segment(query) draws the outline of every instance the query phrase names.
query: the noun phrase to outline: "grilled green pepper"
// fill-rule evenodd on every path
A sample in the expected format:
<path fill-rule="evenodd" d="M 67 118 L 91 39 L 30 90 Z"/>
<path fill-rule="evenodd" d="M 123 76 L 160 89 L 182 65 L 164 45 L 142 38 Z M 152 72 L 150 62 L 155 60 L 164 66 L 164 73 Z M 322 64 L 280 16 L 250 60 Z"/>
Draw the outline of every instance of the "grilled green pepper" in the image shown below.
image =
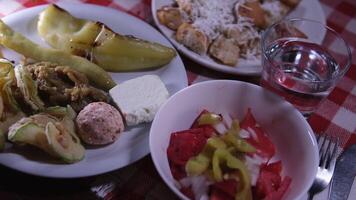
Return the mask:
<path fill-rule="evenodd" d="M 39 61 L 46 61 L 54 63 L 61 65 L 70 67 L 84 74 L 88 77 L 90 81 L 100 88 L 108 90 L 115 86 L 116 84 L 111 78 L 111 76 L 104 70 L 95 64 L 91 62 L 84 58 L 72 55 L 66 52 L 59 50 L 47 48 L 42 47 L 34 43 L 19 33 L 16 33 L 1 20 L 0 21 L 0 44 L 17 52 L 25 56 L 25 57 L 32 58 Z"/>

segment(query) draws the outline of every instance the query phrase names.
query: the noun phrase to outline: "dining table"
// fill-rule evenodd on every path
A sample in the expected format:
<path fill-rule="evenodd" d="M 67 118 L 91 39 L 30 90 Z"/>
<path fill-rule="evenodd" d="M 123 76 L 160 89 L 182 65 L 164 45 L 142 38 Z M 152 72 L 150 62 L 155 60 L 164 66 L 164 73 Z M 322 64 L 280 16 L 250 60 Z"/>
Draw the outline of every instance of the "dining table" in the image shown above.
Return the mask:
<path fill-rule="evenodd" d="M 81 199 L 85 200 L 96 199 L 122 199 L 126 200 L 143 199 L 179 199 L 176 195 L 170 190 L 156 170 L 150 155 L 147 155 L 141 159 L 125 167 L 102 174 L 79 178 L 48 178 L 31 175 L 0 165 L 0 200 L 45 199 L 66 199 Z M 320 4 L 325 15 L 327 25 L 339 33 L 345 40 L 350 47 L 352 55 L 352 63 L 348 71 L 333 90 L 312 115 L 307 119 L 315 134 L 327 134 L 339 139 L 339 153 L 349 146 L 356 143 L 356 18 L 356 0 L 320 0 Z M 151 13 L 151 0 L 32 0 L 0 0 L 0 18 L 30 7 L 46 4 L 63 2 L 83 4 L 94 4 L 111 8 L 132 15 L 145 21 L 154 27 L 153 17 L 155 13 Z M 222 73 L 200 65 L 182 54 L 178 54 L 183 60 L 189 85 L 204 81 L 219 79 L 227 79 L 236 80 L 259 84 L 259 75 L 251 76 Z M 327 199 L 329 190 L 327 189 L 314 198 L 318 200 Z M 350 193 L 348 199 L 356 199 L 356 183 L 354 183 Z M 331 41 L 329 45 L 334 45 Z"/>

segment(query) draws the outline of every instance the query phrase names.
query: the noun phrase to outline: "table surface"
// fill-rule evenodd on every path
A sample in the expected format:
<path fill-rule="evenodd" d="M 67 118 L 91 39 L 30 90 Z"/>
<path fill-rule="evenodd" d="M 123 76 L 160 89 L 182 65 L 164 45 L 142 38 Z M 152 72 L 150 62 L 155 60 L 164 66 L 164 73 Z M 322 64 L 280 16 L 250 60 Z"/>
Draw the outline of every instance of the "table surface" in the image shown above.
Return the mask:
<path fill-rule="evenodd" d="M 0 165 L 0 199 L 121 199 L 178 199 L 164 183 L 156 171 L 149 155 L 142 159 L 124 168 L 108 173 L 92 177 L 73 179 L 52 179 L 32 176 L 15 171 Z M 352 65 L 346 75 L 313 115 L 308 120 L 311 126 L 316 133 L 324 133 L 340 138 L 341 144 L 339 148 L 340 152 L 349 145 L 356 144 L 356 60 L 355 52 L 356 44 L 356 0 L 321 0 L 320 2 L 327 18 L 327 24 L 341 34 L 350 46 L 353 56 Z M 91 3 L 114 8 L 132 14 L 152 24 L 152 15 L 150 11 L 151 0 L 75 0 L 75 2 L 82 3 Z M 254 83 L 258 83 L 259 77 L 248 77 L 225 74 L 208 69 L 190 60 L 182 55 L 181 56 L 186 67 L 189 84 L 214 79 L 228 79 L 245 81 Z M 49 3 L 61 2 L 61 0 L 54 0 L 50 1 L 42 0 L 0 0 L 0 17 L 8 15 L 19 10 L 38 5 Z M 356 199 L 356 187 L 355 183 L 348 199 Z M 326 199 L 327 194 L 327 190 L 321 194 L 315 199 Z"/>

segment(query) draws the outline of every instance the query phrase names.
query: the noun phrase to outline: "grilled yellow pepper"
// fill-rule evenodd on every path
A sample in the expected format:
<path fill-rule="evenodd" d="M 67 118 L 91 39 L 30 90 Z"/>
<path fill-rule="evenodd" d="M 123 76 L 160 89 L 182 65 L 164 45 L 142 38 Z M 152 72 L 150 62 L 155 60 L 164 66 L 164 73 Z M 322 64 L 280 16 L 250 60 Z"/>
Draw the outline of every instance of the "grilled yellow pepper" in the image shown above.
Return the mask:
<path fill-rule="evenodd" d="M 130 36 L 124 36 L 112 31 L 103 23 L 76 18 L 66 11 L 54 5 L 50 5 L 45 10 L 41 12 L 37 26 L 38 31 L 41 37 L 50 45 L 55 48 L 63 50 L 79 56 L 85 57 L 97 64 L 104 69 L 108 71 L 128 71 L 139 70 L 162 66 L 170 62 L 176 55 L 174 49 L 164 46 L 160 44 L 146 41 Z"/>

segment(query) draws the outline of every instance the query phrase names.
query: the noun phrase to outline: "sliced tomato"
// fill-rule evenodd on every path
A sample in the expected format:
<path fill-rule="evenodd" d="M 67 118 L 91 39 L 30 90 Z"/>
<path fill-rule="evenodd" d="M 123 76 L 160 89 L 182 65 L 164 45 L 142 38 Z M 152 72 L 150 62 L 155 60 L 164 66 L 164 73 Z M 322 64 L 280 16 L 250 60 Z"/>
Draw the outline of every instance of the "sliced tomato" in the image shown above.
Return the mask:
<path fill-rule="evenodd" d="M 173 133 L 170 138 L 170 143 L 167 152 L 169 159 L 173 161 L 175 164 L 179 164 L 184 165 L 191 157 L 196 155 L 201 152 L 205 145 L 208 138 L 214 134 L 213 130 L 208 127 L 204 126 L 205 127 L 201 127 Z"/>
<path fill-rule="evenodd" d="M 256 120 L 255 120 L 254 116 L 253 116 L 250 108 L 248 108 L 247 112 L 244 118 L 241 122 L 240 124 L 240 128 L 243 129 L 247 130 L 249 126 L 250 127 L 255 127 L 257 124 Z"/>
<path fill-rule="evenodd" d="M 200 125 L 199 127 L 201 130 L 205 138 L 208 139 L 217 133 L 216 132 L 216 131 L 214 127 L 210 125 Z"/>
<path fill-rule="evenodd" d="M 216 189 L 212 189 L 211 191 L 210 198 L 209 200 L 234 200 L 234 197 L 232 197 L 220 190 Z"/>
<path fill-rule="evenodd" d="M 267 164 L 261 166 L 261 169 L 262 167 L 265 171 L 269 171 L 272 172 L 276 174 L 280 174 L 282 170 L 282 162 L 280 161 L 276 161 L 278 162 L 271 163 L 267 165 Z"/>
<path fill-rule="evenodd" d="M 228 196 L 232 198 L 234 198 L 236 194 L 238 185 L 238 182 L 234 179 L 229 179 L 227 180 L 222 181 L 218 182 L 215 182 L 211 187 L 212 190 L 219 190 L 218 194 L 219 193 L 223 193 Z"/>
<path fill-rule="evenodd" d="M 240 124 L 241 129 L 244 129 L 249 132 L 253 131 L 256 136 L 256 139 L 252 136 L 246 139 L 251 145 L 255 147 L 257 151 L 256 153 L 260 156 L 269 159 L 275 154 L 276 150 L 274 145 L 267 135 L 265 131 L 258 125 L 252 113 L 250 108 L 248 108 L 247 112 L 245 117 Z M 252 132 L 251 135 L 253 134 Z"/>
<path fill-rule="evenodd" d="M 185 164 L 191 157 L 195 156 L 201 152 L 205 145 L 208 138 L 209 138 L 215 133 L 214 129 L 209 126 L 199 126 L 201 127 L 182 131 L 176 132 L 171 135 L 169 147 L 167 149 L 167 154 L 173 176 L 178 180 L 186 176 L 185 169 Z"/>
<path fill-rule="evenodd" d="M 169 164 L 171 171 L 173 177 L 177 180 L 179 180 L 187 176 L 185 169 L 185 167 L 181 165 L 174 164 L 173 162 L 169 160 Z"/>
<path fill-rule="evenodd" d="M 291 181 L 290 177 L 285 177 L 283 181 L 282 180 L 280 174 L 280 173 L 282 169 L 282 165 L 281 160 L 277 162 L 266 165 L 262 165 L 260 170 L 260 174 L 257 180 L 255 191 L 256 200 L 257 199 L 280 200 L 288 188 L 291 182 Z"/>
<path fill-rule="evenodd" d="M 282 199 L 283 196 L 289 187 L 291 183 L 291 178 L 287 176 L 288 177 L 285 177 L 281 183 L 279 188 L 275 191 L 271 193 L 270 193 L 263 199 L 266 200 L 278 200 Z"/>
<path fill-rule="evenodd" d="M 180 189 L 181 192 L 190 199 L 193 200 L 195 199 L 194 193 L 191 188 L 192 187 L 184 187 Z"/>
<path fill-rule="evenodd" d="M 259 195 L 257 196 L 263 197 L 272 192 L 277 190 L 281 182 L 281 177 L 277 174 L 268 171 L 262 170 L 256 184 L 257 188 L 257 192 Z"/>

